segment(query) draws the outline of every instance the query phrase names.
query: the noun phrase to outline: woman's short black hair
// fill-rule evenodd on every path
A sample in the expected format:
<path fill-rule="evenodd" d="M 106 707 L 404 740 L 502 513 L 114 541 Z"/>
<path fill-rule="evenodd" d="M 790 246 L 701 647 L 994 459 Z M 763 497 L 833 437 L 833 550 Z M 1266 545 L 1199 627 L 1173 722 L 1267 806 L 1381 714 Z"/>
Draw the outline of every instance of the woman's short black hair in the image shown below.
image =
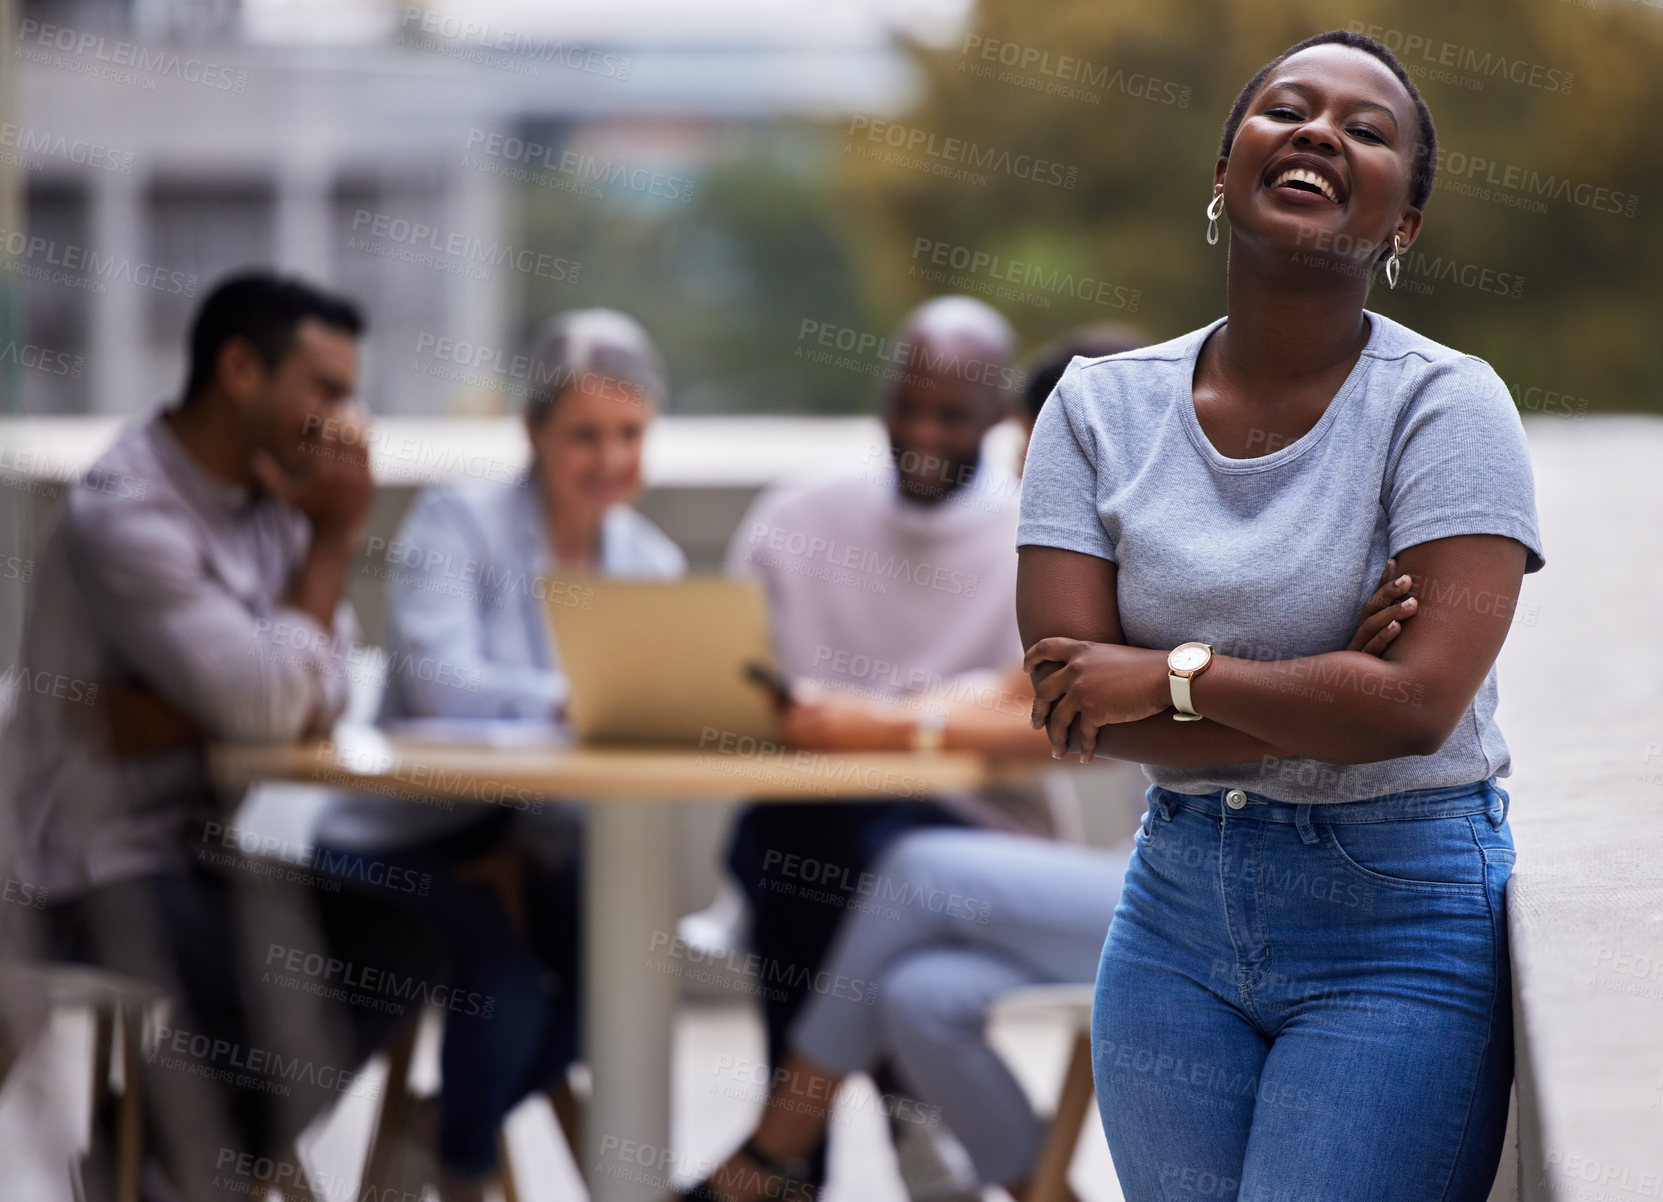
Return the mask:
<path fill-rule="evenodd" d="M 1345 30 L 1332 30 L 1306 39 L 1290 47 L 1259 70 L 1246 84 L 1236 98 L 1225 123 L 1219 153 L 1220 157 L 1227 158 L 1247 108 L 1271 71 L 1292 55 L 1314 46 L 1336 44 L 1361 51 L 1374 57 L 1388 68 L 1404 87 L 1414 106 L 1418 127 L 1418 144 L 1411 173 L 1409 202 L 1414 208 L 1423 209 L 1431 193 L 1436 170 L 1437 150 L 1436 134 L 1430 112 L 1419 91 L 1400 62 L 1387 47 L 1367 35 Z"/>
<path fill-rule="evenodd" d="M 238 338 L 250 343 L 268 371 L 275 370 L 293 347 L 298 326 L 308 318 L 356 338 L 363 334 L 366 325 L 359 309 L 350 301 L 301 281 L 261 269 L 234 275 L 219 282 L 203 301 L 195 316 L 190 333 L 190 367 L 182 398 L 187 405 L 200 397 L 214 381 L 220 351 L 227 342 Z"/>

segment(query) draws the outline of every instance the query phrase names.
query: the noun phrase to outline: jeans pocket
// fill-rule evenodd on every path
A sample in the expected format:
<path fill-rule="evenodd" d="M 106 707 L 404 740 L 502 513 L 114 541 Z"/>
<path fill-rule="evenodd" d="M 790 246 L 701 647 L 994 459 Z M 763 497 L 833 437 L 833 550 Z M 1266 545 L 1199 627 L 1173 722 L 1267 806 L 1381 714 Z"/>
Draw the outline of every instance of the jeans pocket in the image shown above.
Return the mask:
<path fill-rule="evenodd" d="M 1477 828 L 1491 829 L 1486 817 L 1454 816 L 1450 817 L 1354 823 L 1322 823 L 1318 830 L 1320 841 L 1334 861 L 1347 872 L 1375 886 L 1415 892 L 1483 895 L 1487 885 L 1487 855 Z"/>
<path fill-rule="evenodd" d="M 1134 835 L 1134 847 L 1141 849 L 1151 845 L 1153 838 L 1154 819 L 1153 806 L 1143 812 Z"/>

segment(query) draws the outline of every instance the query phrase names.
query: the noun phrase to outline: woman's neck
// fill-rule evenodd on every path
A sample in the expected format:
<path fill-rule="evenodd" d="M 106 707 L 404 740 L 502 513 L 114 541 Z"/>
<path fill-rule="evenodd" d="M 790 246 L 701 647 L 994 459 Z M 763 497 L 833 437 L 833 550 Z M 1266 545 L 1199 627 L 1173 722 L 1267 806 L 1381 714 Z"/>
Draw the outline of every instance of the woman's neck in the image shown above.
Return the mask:
<path fill-rule="evenodd" d="M 1227 285 L 1227 323 L 1214 339 L 1213 363 L 1227 378 L 1251 389 L 1271 389 L 1327 373 L 1343 362 L 1354 361 L 1368 341 L 1369 327 L 1363 313 L 1368 278 L 1352 276 L 1353 267 L 1343 270 L 1284 263 L 1267 270 L 1239 263 L 1234 249 Z"/>
<path fill-rule="evenodd" d="M 602 517 L 600 513 L 559 505 L 545 496 L 543 500 L 543 514 L 549 547 L 558 566 L 578 570 L 590 570 L 596 567 L 600 558 Z"/>

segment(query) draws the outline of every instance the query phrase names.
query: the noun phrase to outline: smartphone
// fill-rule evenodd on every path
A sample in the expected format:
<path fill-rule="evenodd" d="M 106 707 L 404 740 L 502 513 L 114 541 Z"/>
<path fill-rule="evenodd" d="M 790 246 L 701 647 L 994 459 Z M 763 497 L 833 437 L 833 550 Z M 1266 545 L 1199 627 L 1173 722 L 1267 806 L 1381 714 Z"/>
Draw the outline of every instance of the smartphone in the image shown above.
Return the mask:
<path fill-rule="evenodd" d="M 776 707 L 782 710 L 788 708 L 793 702 L 791 684 L 784 674 L 768 665 L 758 661 L 751 661 L 745 665 L 745 674 L 748 679 L 768 691 Z"/>

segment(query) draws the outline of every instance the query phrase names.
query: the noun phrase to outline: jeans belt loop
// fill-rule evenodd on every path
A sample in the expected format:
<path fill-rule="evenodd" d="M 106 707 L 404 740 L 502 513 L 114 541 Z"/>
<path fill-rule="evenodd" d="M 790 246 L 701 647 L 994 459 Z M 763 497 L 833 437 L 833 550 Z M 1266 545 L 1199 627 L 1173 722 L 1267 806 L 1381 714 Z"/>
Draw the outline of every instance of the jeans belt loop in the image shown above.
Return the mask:
<path fill-rule="evenodd" d="M 1313 845 L 1319 842 L 1317 833 L 1311 819 L 1312 803 L 1302 803 L 1296 806 L 1295 817 L 1295 827 L 1303 843 L 1307 845 Z"/>
<path fill-rule="evenodd" d="M 1499 805 L 1493 807 L 1486 813 L 1493 829 L 1498 830 L 1505 824 L 1510 806 L 1510 798 L 1504 791 L 1492 785 L 1492 790 L 1496 793 L 1499 799 Z"/>
<path fill-rule="evenodd" d="M 1170 822 L 1174 816 L 1178 806 L 1177 802 L 1169 793 L 1162 791 L 1155 794 L 1155 804 L 1160 817 L 1163 821 Z"/>

